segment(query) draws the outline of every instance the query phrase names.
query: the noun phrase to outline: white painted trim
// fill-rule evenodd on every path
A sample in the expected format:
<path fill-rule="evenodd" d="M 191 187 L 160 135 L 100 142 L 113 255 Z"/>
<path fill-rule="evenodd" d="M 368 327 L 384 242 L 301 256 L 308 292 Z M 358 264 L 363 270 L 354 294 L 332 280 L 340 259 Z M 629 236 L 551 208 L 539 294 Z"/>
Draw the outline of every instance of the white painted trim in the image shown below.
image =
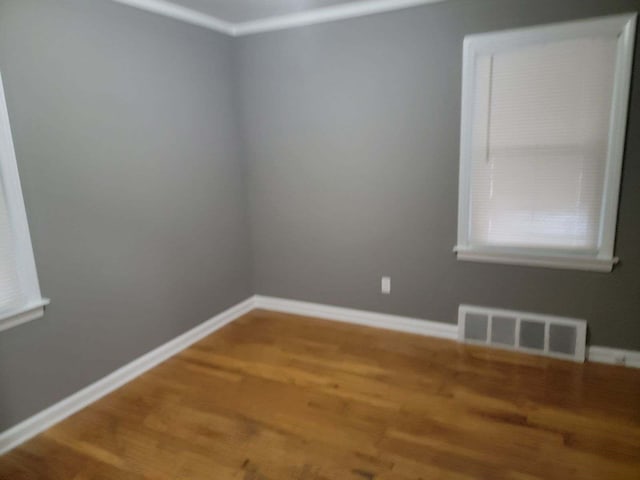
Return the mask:
<path fill-rule="evenodd" d="M 166 0 L 111 0 L 119 3 L 203 27 L 232 36 L 241 36 L 291 28 L 346 19 L 403 9 L 421 5 L 443 2 L 448 0 L 372 0 L 365 2 L 353 2 L 300 12 L 275 16 L 257 20 L 235 23 L 226 21 L 190 8 L 180 6 Z"/>
<path fill-rule="evenodd" d="M 611 115 L 609 131 L 610 132 L 605 177 L 605 183 L 603 196 L 604 200 L 601 213 L 600 244 L 600 250 L 604 256 L 613 257 L 614 253 L 620 188 L 627 131 L 627 123 L 636 34 L 637 13 L 611 17 L 612 23 L 616 18 L 623 26 L 618 41 Z"/>
<path fill-rule="evenodd" d="M 254 298 L 252 297 L 224 311 L 214 317 L 131 362 L 101 379 L 7 430 L 0 434 L 0 454 L 4 453 L 40 433 L 132 380 L 145 372 L 250 311 L 254 308 Z"/>
<path fill-rule="evenodd" d="M 439 338 L 455 341 L 458 337 L 458 329 L 457 325 L 327 305 L 272 297 L 256 295 L 243 301 L 115 371 L 101 379 L 5 431 L 0 434 L 0 455 L 28 440 L 101 398 L 231 322 L 257 308 L 267 310 L 320 318 L 365 326 Z M 640 368 L 640 351 L 623 350 L 606 347 L 591 346 L 586 348 L 588 361 Z"/>
<path fill-rule="evenodd" d="M 457 260 L 486 263 L 531 266 L 559 269 L 566 269 L 605 272 L 611 272 L 614 265 L 618 263 L 618 258 L 608 259 L 604 259 L 575 255 L 530 255 L 522 253 L 511 253 L 507 251 L 490 251 L 476 250 L 469 248 L 457 247 L 453 249 L 457 254 Z"/>
<path fill-rule="evenodd" d="M 374 312 L 274 297 L 255 295 L 253 299 L 253 308 L 337 321 L 376 328 L 391 330 L 451 340 L 458 340 L 458 325 Z M 588 362 L 593 362 L 622 365 L 640 368 L 640 351 L 621 350 L 607 347 L 593 346 L 587 347 L 585 354 Z M 566 319 L 545 315 L 535 314 L 536 318 L 551 319 L 561 322 Z M 491 309 L 494 314 L 505 314 L 512 311 L 497 309 Z M 519 338 L 518 331 L 515 338 Z"/>
<path fill-rule="evenodd" d="M 457 258 L 462 260 L 610 272 L 618 260 L 614 255 L 614 249 L 618 202 L 626 129 L 637 17 L 636 13 L 623 14 L 505 31 L 476 34 L 465 37 L 463 51 L 462 105 L 458 212 Z M 605 35 L 618 38 L 617 58 L 615 66 L 614 87 L 609 135 L 609 146 L 607 154 L 598 248 L 590 254 L 552 251 L 542 249 L 483 247 L 472 244 L 470 232 L 471 213 L 471 186 L 473 171 L 473 141 L 476 69 L 477 55 L 502 52 L 551 41 L 562 41 L 593 35 Z"/>
<path fill-rule="evenodd" d="M 256 295 L 254 302 L 254 307 L 267 310 L 326 319 L 365 326 L 409 333 L 452 340 L 457 340 L 457 325 L 407 317 L 373 312 L 294 300 Z"/>
<path fill-rule="evenodd" d="M 593 362 L 623 366 L 627 367 L 640 368 L 640 351 L 626 350 L 599 346 L 591 346 L 587 348 L 587 355 L 588 361 Z"/>
<path fill-rule="evenodd" d="M 171 18 L 229 35 L 233 36 L 235 28 L 234 24 L 189 8 L 177 5 L 165 0 L 112 0 L 112 1 L 139 9 Z"/>
<path fill-rule="evenodd" d="M 44 307 L 50 303 L 50 299 L 42 299 L 34 303 L 22 307 L 16 310 L 6 312 L 0 316 L 0 331 L 2 331 L 42 317 L 44 314 Z"/>
<path fill-rule="evenodd" d="M 235 35 L 240 36 L 298 27 L 346 19 L 403 9 L 427 4 L 443 2 L 447 0 L 372 0 L 366 2 L 348 3 L 296 13 L 240 23 L 235 25 Z"/>
<path fill-rule="evenodd" d="M 5 97 L 2 77 L 0 73 L 0 182 L 2 186 L 0 195 L 4 194 L 4 201 L 9 220 L 15 259 L 19 296 L 12 308 L 0 317 L 7 322 L 0 321 L 0 331 L 38 317 L 33 309 L 50 302 L 42 298 L 39 283 L 24 200 L 23 195 L 11 129 L 8 108 Z"/>

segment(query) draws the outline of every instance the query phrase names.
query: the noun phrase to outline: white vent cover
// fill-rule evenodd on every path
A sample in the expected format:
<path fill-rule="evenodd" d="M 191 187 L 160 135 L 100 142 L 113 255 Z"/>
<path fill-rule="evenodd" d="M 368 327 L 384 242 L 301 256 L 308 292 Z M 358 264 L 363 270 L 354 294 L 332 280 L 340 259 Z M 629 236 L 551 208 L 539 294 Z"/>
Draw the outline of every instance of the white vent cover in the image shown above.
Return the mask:
<path fill-rule="evenodd" d="M 532 313 L 488 308 L 465 305 L 460 305 L 459 310 L 458 337 L 461 342 L 476 344 L 520 351 L 581 362 L 585 361 L 586 335 L 587 324 L 584 320 L 543 315 Z"/>

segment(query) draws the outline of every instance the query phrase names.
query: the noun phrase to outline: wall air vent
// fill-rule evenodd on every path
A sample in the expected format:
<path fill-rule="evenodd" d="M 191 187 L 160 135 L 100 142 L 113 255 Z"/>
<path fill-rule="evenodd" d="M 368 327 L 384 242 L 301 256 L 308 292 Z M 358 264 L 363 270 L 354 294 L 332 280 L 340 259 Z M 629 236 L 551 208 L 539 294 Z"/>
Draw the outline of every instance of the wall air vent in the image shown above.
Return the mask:
<path fill-rule="evenodd" d="M 459 310 L 458 335 L 459 341 L 469 343 L 519 351 L 570 360 L 578 362 L 584 362 L 585 358 L 587 324 L 585 320 L 536 314 L 532 313 L 497 309 L 465 305 L 460 305 Z"/>

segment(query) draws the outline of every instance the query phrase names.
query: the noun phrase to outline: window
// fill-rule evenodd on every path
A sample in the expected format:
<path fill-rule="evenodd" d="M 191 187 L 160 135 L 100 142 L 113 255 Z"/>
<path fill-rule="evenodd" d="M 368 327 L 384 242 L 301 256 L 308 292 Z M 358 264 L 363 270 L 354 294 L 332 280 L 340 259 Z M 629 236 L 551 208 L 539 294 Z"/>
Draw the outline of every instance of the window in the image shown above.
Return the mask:
<path fill-rule="evenodd" d="M 20 183 L 1 76 L 0 79 L 0 331 L 42 316 L 44 307 L 49 301 L 41 297 Z"/>
<path fill-rule="evenodd" d="M 604 271 L 611 271 L 615 262 L 614 249 L 617 209 L 630 85 L 636 18 L 634 14 L 510 31 L 475 35 L 465 38 L 464 56 L 458 238 L 456 249 L 459 260 L 465 260 Z"/>

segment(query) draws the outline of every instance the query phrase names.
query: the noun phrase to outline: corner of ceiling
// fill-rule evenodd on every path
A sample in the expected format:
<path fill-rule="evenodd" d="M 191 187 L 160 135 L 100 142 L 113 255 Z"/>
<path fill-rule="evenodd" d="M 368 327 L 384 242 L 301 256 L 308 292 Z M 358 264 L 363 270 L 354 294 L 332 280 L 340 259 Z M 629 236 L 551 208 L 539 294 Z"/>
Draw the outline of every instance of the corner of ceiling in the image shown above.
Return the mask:
<path fill-rule="evenodd" d="M 358 2 L 352 2 L 300 12 L 237 23 L 231 22 L 185 7 L 173 3 L 167 0 L 111 0 L 118 3 L 175 19 L 212 30 L 234 37 L 285 29 L 351 18 L 403 9 L 423 5 L 443 2 L 448 0 L 373 0 Z"/>

